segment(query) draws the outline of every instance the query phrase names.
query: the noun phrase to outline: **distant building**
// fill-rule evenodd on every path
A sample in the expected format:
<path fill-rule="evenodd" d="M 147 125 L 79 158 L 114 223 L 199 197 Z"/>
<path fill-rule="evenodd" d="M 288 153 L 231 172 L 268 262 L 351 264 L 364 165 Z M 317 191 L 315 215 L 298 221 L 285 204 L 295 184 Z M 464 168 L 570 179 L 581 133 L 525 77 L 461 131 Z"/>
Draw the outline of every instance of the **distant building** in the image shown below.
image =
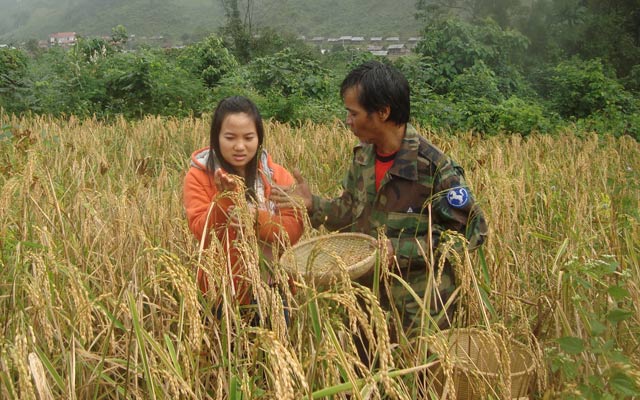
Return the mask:
<path fill-rule="evenodd" d="M 405 46 L 405 44 L 392 44 L 387 47 L 388 54 L 398 55 L 400 54 L 404 54 L 408 53 L 408 49 Z"/>
<path fill-rule="evenodd" d="M 420 42 L 422 39 L 422 37 L 409 37 L 407 41 L 408 41 L 408 47 L 413 49 L 417 47 L 419 41 Z"/>
<path fill-rule="evenodd" d="M 388 55 L 388 51 L 384 50 L 377 50 L 373 51 L 370 51 L 371 54 L 375 56 L 386 56 Z"/>
<path fill-rule="evenodd" d="M 66 47 L 75 44 L 77 40 L 76 36 L 76 32 L 60 32 L 54 33 L 49 35 L 49 46 L 57 46 L 55 45 Z"/>
<path fill-rule="evenodd" d="M 387 37 L 385 40 L 388 42 L 399 42 L 400 38 L 396 36 L 392 36 L 394 37 Z"/>
<path fill-rule="evenodd" d="M 370 40 L 370 42 L 382 42 L 383 38 L 381 37 L 371 37 Z"/>
<path fill-rule="evenodd" d="M 351 38 L 351 41 L 354 43 L 360 43 L 364 42 L 364 37 L 359 36 L 355 36 Z"/>

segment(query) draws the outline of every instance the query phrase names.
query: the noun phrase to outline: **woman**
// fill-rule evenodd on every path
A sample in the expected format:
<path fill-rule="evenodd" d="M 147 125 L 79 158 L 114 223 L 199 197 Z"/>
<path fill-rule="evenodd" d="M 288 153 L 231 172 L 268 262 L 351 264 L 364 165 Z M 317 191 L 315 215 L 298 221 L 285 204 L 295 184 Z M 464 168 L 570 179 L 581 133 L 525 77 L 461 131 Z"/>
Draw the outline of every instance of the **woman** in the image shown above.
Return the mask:
<path fill-rule="evenodd" d="M 213 115 L 210 133 L 210 146 L 194 152 L 191 158 L 191 166 L 184 180 L 184 203 L 190 229 L 198 240 L 204 240 L 205 247 L 210 245 L 214 233 L 222 249 L 228 249 L 226 256 L 227 271 L 232 274 L 233 292 L 241 305 L 250 304 L 253 299 L 241 254 L 234 241 L 244 232 L 242 219 L 235 210 L 246 204 L 249 213 L 255 217 L 255 231 L 264 257 L 268 259 L 274 256 L 271 252 L 274 244 L 286 242 L 293 244 L 299 239 L 303 231 L 302 212 L 291 208 L 279 209 L 270 200 L 273 184 L 287 186 L 293 184 L 294 180 L 290 173 L 280 165 L 276 164 L 262 147 L 264 136 L 264 129 L 261 116 L 254 103 L 245 97 L 234 96 L 221 100 Z M 197 276 L 198 287 L 205 293 L 209 290 L 209 281 L 204 271 L 200 269 Z M 244 197 L 237 197 L 242 195 L 243 185 L 246 189 Z"/>

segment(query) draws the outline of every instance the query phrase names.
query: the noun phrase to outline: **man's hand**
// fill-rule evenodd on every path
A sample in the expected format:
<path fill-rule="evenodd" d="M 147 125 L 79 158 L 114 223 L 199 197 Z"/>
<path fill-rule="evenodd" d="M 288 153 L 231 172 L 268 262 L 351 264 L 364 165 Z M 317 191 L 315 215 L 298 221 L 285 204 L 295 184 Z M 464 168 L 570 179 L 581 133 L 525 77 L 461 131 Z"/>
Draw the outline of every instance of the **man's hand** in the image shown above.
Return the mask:
<path fill-rule="evenodd" d="M 292 173 L 296 181 L 297 182 L 290 186 L 286 186 L 274 185 L 271 193 L 270 200 L 274 202 L 278 208 L 282 209 L 285 208 L 291 208 L 300 207 L 302 203 L 307 210 L 310 211 L 312 207 L 312 194 L 308 185 L 298 170 L 296 170 Z"/>

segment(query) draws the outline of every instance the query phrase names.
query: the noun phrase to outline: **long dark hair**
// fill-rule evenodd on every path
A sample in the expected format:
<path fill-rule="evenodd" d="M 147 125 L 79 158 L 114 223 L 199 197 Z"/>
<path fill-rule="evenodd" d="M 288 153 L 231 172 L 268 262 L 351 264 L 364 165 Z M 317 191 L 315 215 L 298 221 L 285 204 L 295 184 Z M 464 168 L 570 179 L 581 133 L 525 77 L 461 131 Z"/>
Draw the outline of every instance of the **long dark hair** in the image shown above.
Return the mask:
<path fill-rule="evenodd" d="M 222 157 L 220 149 L 220 135 L 223 122 L 229 114 L 245 113 L 252 117 L 254 121 L 258 138 L 258 148 L 255 155 L 249 162 L 246 167 L 245 178 L 245 182 L 247 189 L 247 193 L 250 198 L 255 198 L 254 187 L 258 169 L 258 162 L 262 148 L 264 137 L 264 128 L 262 118 L 256 106 L 252 101 L 245 97 L 239 96 L 232 96 L 224 99 L 219 102 L 214 112 L 211 125 L 210 134 L 210 152 L 207 164 L 208 171 L 212 174 L 215 172 L 216 160 L 225 171 L 235 175 L 239 175 L 235 168 L 231 165 Z"/>

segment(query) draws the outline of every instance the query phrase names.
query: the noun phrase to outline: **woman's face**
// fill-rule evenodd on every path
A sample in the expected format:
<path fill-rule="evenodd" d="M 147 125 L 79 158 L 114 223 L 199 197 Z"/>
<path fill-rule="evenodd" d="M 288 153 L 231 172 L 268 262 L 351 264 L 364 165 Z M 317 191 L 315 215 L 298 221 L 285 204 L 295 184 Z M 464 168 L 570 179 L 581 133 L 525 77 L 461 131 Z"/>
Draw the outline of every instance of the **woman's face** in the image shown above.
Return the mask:
<path fill-rule="evenodd" d="M 219 139 L 221 157 L 228 163 L 234 167 L 240 176 L 246 177 L 246 167 L 256 154 L 259 146 L 259 139 L 255 123 L 253 119 L 249 114 L 243 113 L 233 113 L 226 116 L 222 124 Z"/>

